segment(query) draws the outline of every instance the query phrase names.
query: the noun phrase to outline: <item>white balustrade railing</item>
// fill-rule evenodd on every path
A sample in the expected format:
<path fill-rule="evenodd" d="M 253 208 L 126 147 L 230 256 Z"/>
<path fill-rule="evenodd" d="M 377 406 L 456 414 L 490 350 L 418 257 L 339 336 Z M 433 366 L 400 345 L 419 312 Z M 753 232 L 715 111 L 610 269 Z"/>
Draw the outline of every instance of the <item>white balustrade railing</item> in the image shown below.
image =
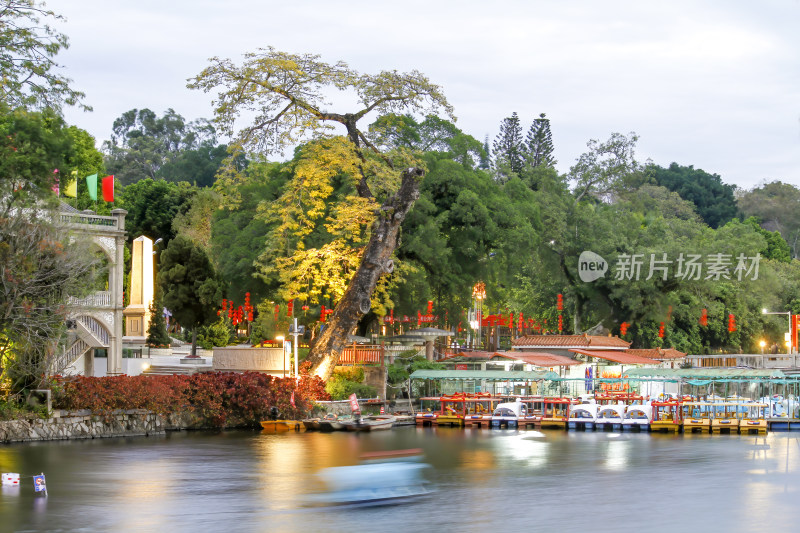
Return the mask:
<path fill-rule="evenodd" d="M 109 346 L 109 335 L 107 331 L 98 321 L 91 317 L 87 316 L 81 316 L 78 321 L 90 331 L 93 336 L 100 341 L 105 346 Z"/>
<path fill-rule="evenodd" d="M 105 216 L 82 213 L 62 213 L 60 215 L 61 222 L 66 224 L 75 225 L 84 225 L 114 228 L 118 228 L 118 218 L 111 216 Z"/>
<path fill-rule="evenodd" d="M 111 299 L 111 291 L 99 291 L 82 298 L 69 297 L 69 304 L 72 306 L 90 308 L 102 308 L 111 307 L 112 304 Z"/>

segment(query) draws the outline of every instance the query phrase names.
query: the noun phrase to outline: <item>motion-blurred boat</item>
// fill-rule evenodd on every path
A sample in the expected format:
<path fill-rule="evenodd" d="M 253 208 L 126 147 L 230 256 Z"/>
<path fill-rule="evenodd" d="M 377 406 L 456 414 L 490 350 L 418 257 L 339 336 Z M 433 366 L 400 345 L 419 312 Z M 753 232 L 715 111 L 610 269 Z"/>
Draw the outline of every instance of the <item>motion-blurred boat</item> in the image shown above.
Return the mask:
<path fill-rule="evenodd" d="M 382 505 L 400 503 L 413 500 L 431 492 L 421 473 L 430 466 L 421 461 L 420 450 L 401 450 L 390 452 L 378 452 L 362 456 L 363 462 L 358 465 L 326 468 L 317 473 L 329 491 L 308 495 L 305 499 L 306 504 L 327 506 L 342 505 Z"/>

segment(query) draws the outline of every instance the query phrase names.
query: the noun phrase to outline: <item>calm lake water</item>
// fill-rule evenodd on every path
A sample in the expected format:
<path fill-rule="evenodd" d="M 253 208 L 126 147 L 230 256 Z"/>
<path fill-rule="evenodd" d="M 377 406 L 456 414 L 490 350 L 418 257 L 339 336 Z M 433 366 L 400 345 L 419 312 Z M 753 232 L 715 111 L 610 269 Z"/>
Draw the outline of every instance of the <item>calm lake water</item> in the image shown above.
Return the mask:
<path fill-rule="evenodd" d="M 0 531 L 115 531 L 269 532 L 580 531 L 751 531 L 792 532 L 800 530 L 800 433 L 772 433 L 767 436 L 632 434 L 584 432 L 434 429 L 409 427 L 371 434 L 334 433 L 264 434 L 250 431 L 173 433 L 156 437 L 0 445 L 0 472 L 17 472 L 27 476 L 45 472 L 49 496 L 35 496 L 29 476 L 19 488 L 2 487 L 0 494 Z M 400 505 L 363 508 L 307 508 L 298 504 L 303 496 L 321 489 L 314 473 L 324 467 L 357 464 L 361 452 L 422 447 L 429 468 L 425 474 L 436 492 L 419 501 Z"/>

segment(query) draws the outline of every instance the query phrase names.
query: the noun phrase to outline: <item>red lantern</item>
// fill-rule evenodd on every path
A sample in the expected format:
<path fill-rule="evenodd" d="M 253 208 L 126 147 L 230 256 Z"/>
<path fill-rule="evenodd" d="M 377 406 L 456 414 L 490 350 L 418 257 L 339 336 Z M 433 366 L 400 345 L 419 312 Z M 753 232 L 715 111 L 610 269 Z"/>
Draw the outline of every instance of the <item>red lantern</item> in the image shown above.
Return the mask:
<path fill-rule="evenodd" d="M 626 335 L 628 327 L 628 323 L 626 322 L 622 322 L 622 323 L 620 326 L 620 335 L 622 336 Z"/>
<path fill-rule="evenodd" d="M 699 324 L 704 327 L 708 325 L 708 312 L 706 308 L 701 309 L 701 316 L 699 320 Z"/>
<path fill-rule="evenodd" d="M 562 311 L 563 309 L 563 295 L 559 293 L 557 296 L 557 309 L 558 311 Z"/>
<path fill-rule="evenodd" d="M 280 311 L 279 304 L 276 304 L 274 308 L 274 318 L 275 322 L 278 322 L 279 318 L 279 313 Z"/>
<path fill-rule="evenodd" d="M 563 329 L 563 319 L 562 315 L 559 314 L 558 317 L 558 329 L 559 333 L 561 333 Z"/>
<path fill-rule="evenodd" d="M 433 306 L 433 302 L 429 300 L 427 303 L 427 315 L 431 315 L 432 313 Z"/>
<path fill-rule="evenodd" d="M 326 320 L 327 313 L 324 305 L 322 305 L 321 308 L 320 317 L 320 321 L 324 323 Z"/>
<path fill-rule="evenodd" d="M 664 336 L 664 322 L 660 322 L 660 325 L 658 335 L 661 338 L 665 337 Z"/>
<path fill-rule="evenodd" d="M 287 317 L 292 317 L 293 315 L 293 299 L 290 299 L 288 303 L 287 304 Z"/>
<path fill-rule="evenodd" d="M 733 333 L 737 330 L 736 325 L 735 318 L 734 314 L 729 314 L 728 321 L 728 329 L 729 333 Z"/>

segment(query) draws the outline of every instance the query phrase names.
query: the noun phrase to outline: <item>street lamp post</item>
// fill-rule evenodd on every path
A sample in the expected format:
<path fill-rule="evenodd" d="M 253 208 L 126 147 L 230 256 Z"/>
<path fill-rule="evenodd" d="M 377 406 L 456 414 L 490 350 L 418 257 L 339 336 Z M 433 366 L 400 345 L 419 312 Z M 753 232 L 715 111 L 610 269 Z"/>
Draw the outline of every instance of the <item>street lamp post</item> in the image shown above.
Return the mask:
<path fill-rule="evenodd" d="M 482 315 L 482 301 L 486 298 L 485 284 L 482 282 L 477 282 L 473 289 L 473 296 L 476 301 L 476 307 L 477 339 L 477 345 L 480 349 L 481 343 Z"/>
<path fill-rule="evenodd" d="M 792 354 L 797 353 L 798 345 L 798 324 L 800 315 L 793 315 L 790 311 L 778 312 L 771 312 L 764 308 L 762 310 L 762 314 L 767 315 L 788 315 L 790 319 L 790 328 L 787 341 L 787 353 Z"/>

